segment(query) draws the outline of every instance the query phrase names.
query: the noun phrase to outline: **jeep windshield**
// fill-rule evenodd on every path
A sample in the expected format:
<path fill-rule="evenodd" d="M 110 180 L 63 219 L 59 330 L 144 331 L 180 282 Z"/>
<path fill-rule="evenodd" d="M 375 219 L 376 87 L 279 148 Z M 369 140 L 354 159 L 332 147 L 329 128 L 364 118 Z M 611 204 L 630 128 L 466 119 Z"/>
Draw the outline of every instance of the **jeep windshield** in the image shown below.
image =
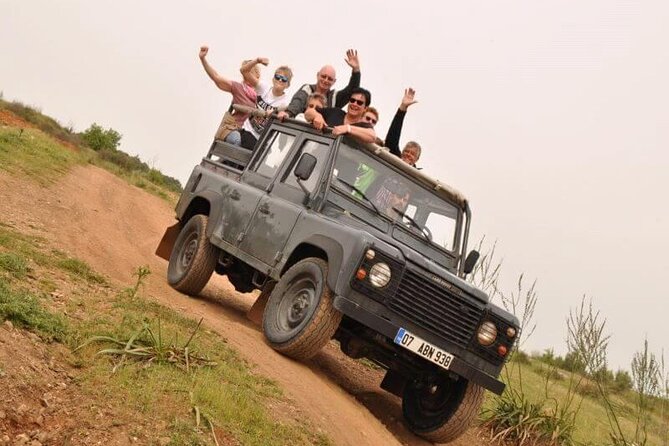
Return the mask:
<path fill-rule="evenodd" d="M 382 231 L 392 235 L 394 239 L 420 250 L 419 244 L 435 247 L 452 253 L 457 247 L 458 224 L 461 214 L 458 208 L 434 193 L 410 176 L 393 167 L 367 151 L 355 148 L 341 141 L 334 166 L 332 186 L 336 192 L 337 197 L 331 197 L 331 201 L 349 214 Z"/>

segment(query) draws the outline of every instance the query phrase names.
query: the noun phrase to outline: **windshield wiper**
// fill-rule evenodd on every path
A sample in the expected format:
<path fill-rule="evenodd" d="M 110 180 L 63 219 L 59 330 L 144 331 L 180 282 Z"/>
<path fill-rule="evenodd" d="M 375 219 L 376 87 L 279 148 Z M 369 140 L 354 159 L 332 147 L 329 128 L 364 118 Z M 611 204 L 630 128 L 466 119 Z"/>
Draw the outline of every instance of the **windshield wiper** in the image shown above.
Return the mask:
<path fill-rule="evenodd" d="M 358 188 L 354 185 L 346 181 L 339 178 L 336 180 L 345 185 L 360 196 L 365 201 L 370 204 L 375 211 L 379 214 L 381 214 L 380 210 L 377 207 L 365 194 L 365 193 Z"/>
<path fill-rule="evenodd" d="M 395 207 L 391 208 L 400 215 L 408 220 L 412 226 L 419 230 L 421 235 L 429 242 L 432 242 L 432 235 L 428 228 L 422 226 L 418 223 L 411 217 L 403 211 Z"/>

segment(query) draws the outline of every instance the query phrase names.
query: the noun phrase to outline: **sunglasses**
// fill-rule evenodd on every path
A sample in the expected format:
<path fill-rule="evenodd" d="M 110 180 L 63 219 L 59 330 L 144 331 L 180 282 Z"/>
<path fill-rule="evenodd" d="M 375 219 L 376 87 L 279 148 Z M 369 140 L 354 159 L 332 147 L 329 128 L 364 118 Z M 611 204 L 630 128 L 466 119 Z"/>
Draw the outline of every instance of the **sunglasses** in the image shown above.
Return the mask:
<path fill-rule="evenodd" d="M 274 75 L 274 79 L 283 83 L 287 83 L 289 81 L 288 77 L 285 76 L 277 73 L 277 74 Z"/>
<path fill-rule="evenodd" d="M 371 124 L 376 124 L 378 120 L 371 116 L 365 116 L 364 119 L 368 122 L 373 123 Z"/>
<path fill-rule="evenodd" d="M 356 104 L 360 106 L 364 106 L 365 104 L 365 100 L 356 99 L 354 98 L 350 98 L 349 101 L 352 104 Z"/>
<path fill-rule="evenodd" d="M 322 107 L 321 104 L 318 104 L 312 103 L 307 105 L 307 108 L 320 108 Z"/>
<path fill-rule="evenodd" d="M 324 80 L 330 81 L 331 82 L 335 82 L 335 78 L 332 77 L 328 75 L 324 74 L 320 74 L 319 77 Z"/>

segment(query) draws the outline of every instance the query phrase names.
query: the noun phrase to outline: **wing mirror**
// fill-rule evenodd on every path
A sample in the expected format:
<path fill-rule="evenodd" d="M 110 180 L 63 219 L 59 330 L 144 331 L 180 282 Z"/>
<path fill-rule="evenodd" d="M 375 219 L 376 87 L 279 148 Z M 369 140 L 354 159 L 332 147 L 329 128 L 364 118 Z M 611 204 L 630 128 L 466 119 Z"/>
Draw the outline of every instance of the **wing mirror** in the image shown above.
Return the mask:
<path fill-rule="evenodd" d="M 311 154 L 307 153 L 303 153 L 300 158 L 294 170 L 294 174 L 296 178 L 298 184 L 306 195 L 305 201 L 310 198 L 310 194 L 302 182 L 308 180 L 313 172 L 315 168 L 317 161 L 316 157 Z"/>
<path fill-rule="evenodd" d="M 479 252 L 475 250 L 471 250 L 473 251 L 470 251 L 465 260 L 464 267 L 463 271 L 465 275 L 470 274 L 473 270 L 480 256 Z"/>
<path fill-rule="evenodd" d="M 294 170 L 294 173 L 298 180 L 298 181 L 305 181 L 309 179 L 315 168 L 317 161 L 316 157 L 309 153 L 303 153 L 300 158 Z"/>

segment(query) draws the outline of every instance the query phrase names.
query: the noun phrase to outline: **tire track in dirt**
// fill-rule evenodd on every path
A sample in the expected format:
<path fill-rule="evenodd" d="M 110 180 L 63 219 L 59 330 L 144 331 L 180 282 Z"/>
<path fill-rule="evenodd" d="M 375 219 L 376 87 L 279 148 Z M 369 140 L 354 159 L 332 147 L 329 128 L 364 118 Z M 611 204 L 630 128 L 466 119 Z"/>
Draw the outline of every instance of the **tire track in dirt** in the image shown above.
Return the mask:
<path fill-rule="evenodd" d="M 220 333 L 246 359 L 253 363 L 257 372 L 277 381 L 287 394 L 318 428 L 325 432 L 339 445 L 390 445 L 397 444 L 424 445 L 428 443 L 410 433 L 402 424 L 400 400 L 378 388 L 382 374 L 344 356 L 331 344 L 307 364 L 298 363 L 274 352 L 264 341 L 261 332 L 244 316 L 256 295 L 237 293 L 225 279 L 215 275 L 198 299 L 190 298 L 175 291 L 167 285 L 165 278 L 167 263 L 153 254 L 165 228 L 174 223 L 174 211 L 166 202 L 94 166 L 79 166 L 51 187 L 44 189 L 32 182 L 0 174 L 0 217 L 3 221 L 48 238 L 59 248 L 83 260 L 121 285 L 130 285 L 134 271 L 141 265 L 148 265 L 153 273 L 148 279 L 144 293 L 192 318 L 204 317 L 206 326 Z M 486 445 L 475 428 L 451 445 L 458 446 Z"/>

